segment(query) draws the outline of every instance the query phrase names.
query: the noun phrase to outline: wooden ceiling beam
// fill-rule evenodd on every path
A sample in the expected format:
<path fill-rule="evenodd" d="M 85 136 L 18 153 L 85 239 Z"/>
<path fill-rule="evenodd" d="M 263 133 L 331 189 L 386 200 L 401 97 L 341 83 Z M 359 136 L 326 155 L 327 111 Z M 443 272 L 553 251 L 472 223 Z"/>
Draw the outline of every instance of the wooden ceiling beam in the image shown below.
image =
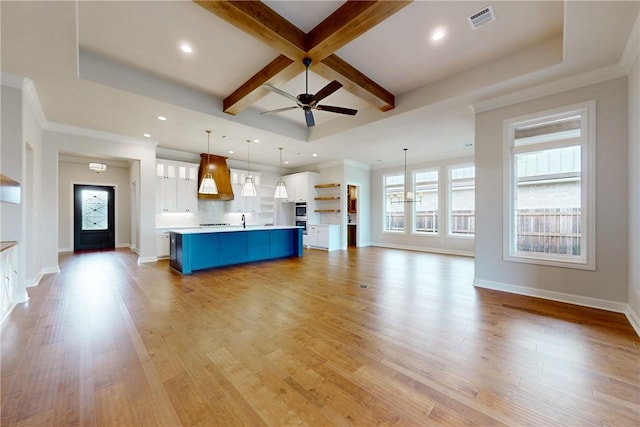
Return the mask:
<path fill-rule="evenodd" d="M 297 59 L 302 57 L 306 51 L 306 34 L 260 1 L 256 1 L 194 0 L 195 3 L 247 33 L 258 39 L 292 59 Z"/>
<path fill-rule="evenodd" d="M 231 94 L 223 100 L 223 111 L 229 114 L 235 115 L 249 107 L 270 92 L 262 87 L 263 84 L 268 83 L 278 86 L 289 81 L 304 71 L 304 66 L 301 61 L 294 61 L 284 55 L 280 55 L 259 71 Z"/>
<path fill-rule="evenodd" d="M 306 50 L 309 57 L 315 62 L 319 62 L 397 12 L 412 2 L 407 0 L 398 0 L 394 1 L 348 1 L 340 7 L 308 33 L 306 37 Z"/>
<path fill-rule="evenodd" d="M 393 94 L 334 54 L 327 57 L 320 63 L 312 64 L 313 71 L 325 78 L 329 80 L 337 80 L 343 84 L 343 88 L 349 92 L 365 100 L 383 112 L 395 108 L 395 98 Z"/>
<path fill-rule="evenodd" d="M 266 83 L 277 86 L 290 80 L 305 70 L 301 59 L 307 57 L 312 59 L 312 69 L 327 79 L 340 81 L 348 91 L 366 100 L 381 110 L 386 111 L 394 108 L 394 95 L 332 53 L 337 50 L 386 19 L 411 2 L 410 0 L 348 1 L 314 28 L 310 33 L 306 34 L 260 1 L 212 0 L 194 0 L 195 3 L 282 53 L 222 101 L 224 112 L 231 114 L 237 114 L 270 92 L 261 86 Z"/>

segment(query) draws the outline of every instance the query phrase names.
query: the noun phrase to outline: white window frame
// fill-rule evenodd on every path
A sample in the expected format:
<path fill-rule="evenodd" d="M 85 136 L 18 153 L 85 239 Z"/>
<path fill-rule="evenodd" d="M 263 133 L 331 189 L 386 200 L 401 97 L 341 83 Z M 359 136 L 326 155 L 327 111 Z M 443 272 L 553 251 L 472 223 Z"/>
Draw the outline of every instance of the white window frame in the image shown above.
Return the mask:
<path fill-rule="evenodd" d="M 402 203 L 404 219 L 404 226 L 402 230 L 390 230 L 386 229 L 386 224 L 387 210 L 386 206 L 387 202 L 387 191 L 386 178 L 393 176 L 403 176 L 403 194 L 406 194 L 406 189 L 407 185 L 406 181 L 406 177 L 403 172 L 391 172 L 382 175 L 382 213 L 383 211 L 382 220 L 382 233 L 397 234 L 404 234 L 407 230 L 408 220 L 407 216 L 406 203 Z"/>
<path fill-rule="evenodd" d="M 411 221 L 412 223 L 411 234 L 418 236 L 436 236 L 440 235 L 442 227 L 443 219 L 441 216 L 441 200 L 440 196 L 441 176 L 441 168 L 436 166 L 436 167 L 425 168 L 414 170 L 413 169 L 411 174 L 412 180 L 412 191 L 414 195 L 414 202 L 407 204 L 411 205 Z M 437 185 L 436 189 L 437 197 L 437 204 L 438 226 L 437 231 L 433 232 L 429 231 L 418 231 L 416 228 L 417 221 L 416 208 L 419 204 L 418 192 L 416 186 L 417 182 L 416 175 L 425 172 L 436 172 L 437 176 Z"/>
<path fill-rule="evenodd" d="M 503 260 L 508 261 L 577 269 L 596 270 L 596 211 L 595 207 L 596 159 L 596 104 L 594 100 L 557 108 L 505 120 L 503 127 L 503 172 Z M 581 147 L 581 244 L 582 252 L 580 257 L 569 257 L 561 255 L 517 252 L 515 246 L 514 196 L 516 187 L 514 173 L 514 155 L 525 152 L 579 145 L 577 141 Z M 540 121 L 547 117 L 567 113 L 578 113 L 582 116 L 580 137 L 568 139 L 514 147 L 514 129 L 526 122 Z"/>
<path fill-rule="evenodd" d="M 475 239 L 475 232 L 472 234 L 456 234 L 452 232 L 452 208 L 453 180 L 451 175 L 453 169 L 457 169 L 469 167 L 475 167 L 475 162 L 467 162 L 469 163 L 464 163 L 449 165 L 447 168 L 447 219 L 446 217 L 447 225 L 447 237 L 457 239 Z M 474 194 L 476 189 L 476 177 L 474 173 Z M 475 206 L 474 211 L 475 213 Z"/>

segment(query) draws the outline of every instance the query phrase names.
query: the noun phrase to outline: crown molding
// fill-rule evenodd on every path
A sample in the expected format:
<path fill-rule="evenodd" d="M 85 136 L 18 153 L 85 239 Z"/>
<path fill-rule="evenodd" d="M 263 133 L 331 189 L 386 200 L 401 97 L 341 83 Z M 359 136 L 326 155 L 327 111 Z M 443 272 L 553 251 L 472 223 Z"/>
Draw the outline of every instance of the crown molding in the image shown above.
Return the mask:
<path fill-rule="evenodd" d="M 0 72 L 0 85 L 7 86 L 19 89 L 22 89 L 24 84 L 25 78 L 12 74 L 4 72 Z"/>
<path fill-rule="evenodd" d="M 41 128 L 45 128 L 44 127 L 47 121 L 34 83 L 31 79 L 25 78 L 24 80 L 23 89 L 27 102 L 31 107 L 35 115 L 37 121 Z"/>
<path fill-rule="evenodd" d="M 618 63 L 569 76 L 546 83 L 485 100 L 473 103 L 471 107 L 477 114 L 497 109 L 543 97 L 556 94 L 625 76 L 626 74 L 624 67 Z"/>
<path fill-rule="evenodd" d="M 78 127 L 51 122 L 46 122 L 44 126 L 44 130 L 49 131 L 99 139 L 120 143 L 140 146 L 155 150 L 158 142 L 150 140 L 144 140 L 127 136 Z"/>
<path fill-rule="evenodd" d="M 620 63 L 628 74 L 640 53 L 640 10 L 627 40 L 623 53 L 621 57 Z"/>

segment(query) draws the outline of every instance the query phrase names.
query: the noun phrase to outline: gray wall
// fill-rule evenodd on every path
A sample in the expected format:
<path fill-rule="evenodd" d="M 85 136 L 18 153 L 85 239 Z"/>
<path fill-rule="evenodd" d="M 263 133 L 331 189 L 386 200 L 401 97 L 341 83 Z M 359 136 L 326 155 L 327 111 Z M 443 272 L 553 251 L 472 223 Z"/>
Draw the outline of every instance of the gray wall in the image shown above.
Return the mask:
<path fill-rule="evenodd" d="M 477 285 L 492 287 L 507 287 L 520 286 L 531 290 L 573 295 L 586 298 L 625 303 L 628 291 L 627 224 L 628 207 L 627 202 L 627 155 L 628 151 L 627 134 L 627 78 L 621 78 L 482 113 L 476 116 L 476 209 L 477 219 L 475 276 Z M 502 261 L 503 214 L 503 123 L 506 119 L 590 100 L 596 101 L 596 271 L 591 271 Z"/>
<path fill-rule="evenodd" d="M 640 56 L 636 55 L 635 62 L 628 77 L 629 113 L 629 278 L 628 301 L 629 307 L 633 311 L 637 323 L 636 328 L 640 326 Z"/>

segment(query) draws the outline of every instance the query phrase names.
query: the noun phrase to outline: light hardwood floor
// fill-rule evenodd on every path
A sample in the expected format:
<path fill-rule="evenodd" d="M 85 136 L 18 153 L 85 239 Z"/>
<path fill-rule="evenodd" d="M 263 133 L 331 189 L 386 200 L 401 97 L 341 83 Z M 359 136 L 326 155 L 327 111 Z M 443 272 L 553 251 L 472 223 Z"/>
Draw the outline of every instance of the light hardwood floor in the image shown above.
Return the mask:
<path fill-rule="evenodd" d="M 47 276 L 37 288 L 29 289 L 30 302 L 18 306 L 2 326 L 1 370 L 2 426 L 41 425 L 123 426 L 348 425 L 609 425 L 636 426 L 640 424 L 640 342 L 624 315 L 473 288 L 473 259 L 378 248 L 330 252 L 306 250 L 304 257 L 216 269 L 184 277 L 170 270 L 166 261 L 137 266 L 135 254 L 122 250 L 61 256 L 61 273 Z"/>

